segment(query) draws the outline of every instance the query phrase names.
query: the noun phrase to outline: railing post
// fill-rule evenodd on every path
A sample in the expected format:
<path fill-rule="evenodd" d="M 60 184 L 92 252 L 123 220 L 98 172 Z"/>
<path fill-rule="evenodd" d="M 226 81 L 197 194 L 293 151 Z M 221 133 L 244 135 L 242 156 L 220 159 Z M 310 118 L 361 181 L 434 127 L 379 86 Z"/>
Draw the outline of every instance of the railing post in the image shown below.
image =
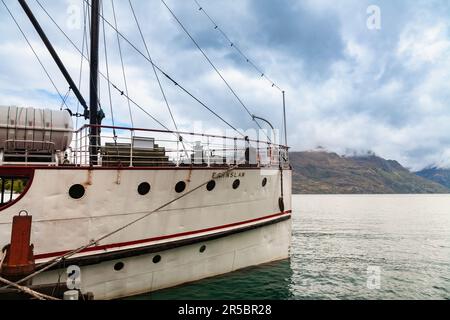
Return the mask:
<path fill-rule="evenodd" d="M 261 165 L 260 160 L 260 142 L 258 138 L 257 143 L 257 151 L 256 155 L 257 159 L 256 158 L 257 162 L 258 167 L 262 166 Z"/>
<path fill-rule="evenodd" d="M 207 140 L 207 166 L 210 167 L 211 165 L 211 155 L 210 142 L 210 138 L 208 135 Z"/>
<path fill-rule="evenodd" d="M 178 138 L 177 141 L 177 154 L 176 158 L 177 158 L 176 162 L 176 166 L 179 167 L 180 165 L 180 157 L 179 148 L 179 144 L 180 142 Z"/>
<path fill-rule="evenodd" d="M 134 130 L 131 130 L 131 142 L 130 146 L 131 144 L 130 153 L 130 167 L 133 167 L 133 163 L 134 147 Z"/>
<path fill-rule="evenodd" d="M 78 133 L 80 132 L 76 131 L 75 144 L 75 151 L 74 162 L 75 166 L 77 166 L 78 158 L 77 160 L 78 144 Z"/>
<path fill-rule="evenodd" d="M 271 168 L 273 161 L 272 163 L 273 156 L 273 152 L 271 143 L 268 143 L 269 159 L 269 165 Z"/>
<path fill-rule="evenodd" d="M 89 135 L 87 133 L 89 129 L 87 126 L 85 129 L 86 133 L 85 134 L 85 149 L 86 147 L 85 156 L 85 165 L 90 164 L 90 156 Z"/>
<path fill-rule="evenodd" d="M 234 165 L 238 164 L 237 163 L 237 139 L 235 136 L 234 141 Z"/>

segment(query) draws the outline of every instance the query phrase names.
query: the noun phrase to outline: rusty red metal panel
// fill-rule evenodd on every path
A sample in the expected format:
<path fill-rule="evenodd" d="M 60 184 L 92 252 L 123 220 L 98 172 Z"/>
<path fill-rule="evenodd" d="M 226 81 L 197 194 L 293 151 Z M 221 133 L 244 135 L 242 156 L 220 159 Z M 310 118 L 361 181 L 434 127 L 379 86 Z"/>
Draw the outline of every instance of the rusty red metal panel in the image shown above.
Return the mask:
<path fill-rule="evenodd" d="M 14 216 L 13 221 L 11 235 L 11 242 L 7 249 L 7 255 L 1 270 L 1 274 L 5 277 L 14 281 L 19 279 L 33 272 L 35 268 L 35 265 L 33 249 L 33 245 L 30 244 L 31 238 L 32 216 L 24 215 Z"/>
<path fill-rule="evenodd" d="M 9 261 L 8 259 L 7 264 L 13 266 L 20 266 L 27 265 L 29 261 L 29 251 L 31 236 L 31 232 L 32 216 L 15 216 L 13 219 L 13 223 L 11 236 Z"/>

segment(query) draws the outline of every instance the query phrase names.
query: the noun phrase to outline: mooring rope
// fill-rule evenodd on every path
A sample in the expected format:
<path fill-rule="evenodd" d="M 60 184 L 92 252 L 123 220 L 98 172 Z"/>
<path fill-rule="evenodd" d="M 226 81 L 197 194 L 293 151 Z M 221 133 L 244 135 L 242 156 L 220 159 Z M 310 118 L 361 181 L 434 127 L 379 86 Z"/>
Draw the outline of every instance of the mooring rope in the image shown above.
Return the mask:
<path fill-rule="evenodd" d="M 43 294 L 33 290 L 25 286 L 21 286 L 4 278 L 0 277 L 0 282 L 1 282 L 7 285 L 7 287 L 6 288 L 10 286 L 15 288 L 20 291 L 29 295 L 39 300 L 48 300 L 59 301 L 60 299 Z"/>

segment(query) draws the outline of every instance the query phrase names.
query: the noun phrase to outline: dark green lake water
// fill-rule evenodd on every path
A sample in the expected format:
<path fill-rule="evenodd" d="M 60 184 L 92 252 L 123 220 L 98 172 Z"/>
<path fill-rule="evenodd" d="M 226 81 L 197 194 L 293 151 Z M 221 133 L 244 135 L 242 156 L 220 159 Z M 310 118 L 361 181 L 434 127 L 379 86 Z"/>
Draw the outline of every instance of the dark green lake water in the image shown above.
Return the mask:
<path fill-rule="evenodd" d="M 218 299 L 375 299 L 450 299 L 450 195 L 426 196 L 408 195 L 404 196 L 294 196 L 293 239 L 290 259 L 240 271 L 230 274 L 140 296 L 132 299 L 156 300 L 199 299 L 211 300 Z"/>

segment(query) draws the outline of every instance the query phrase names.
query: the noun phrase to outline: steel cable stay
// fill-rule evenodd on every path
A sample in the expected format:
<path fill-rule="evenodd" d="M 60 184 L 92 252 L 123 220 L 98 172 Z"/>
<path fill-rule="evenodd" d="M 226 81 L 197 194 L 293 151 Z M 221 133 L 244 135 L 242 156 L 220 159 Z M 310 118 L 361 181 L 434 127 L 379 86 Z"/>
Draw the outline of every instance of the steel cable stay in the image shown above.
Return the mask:
<path fill-rule="evenodd" d="M 215 30 L 219 32 L 229 44 L 231 48 L 234 48 L 239 55 L 251 66 L 256 70 L 261 77 L 265 79 L 270 83 L 272 88 L 275 88 L 282 93 L 283 101 L 283 127 L 285 139 L 285 145 L 288 146 L 287 134 L 286 111 L 286 92 L 270 78 L 267 75 L 267 74 L 242 51 L 239 46 L 237 46 L 216 22 L 211 16 L 205 9 L 197 0 L 193 0 L 198 7 L 198 10 L 203 13 L 212 24 Z"/>
<path fill-rule="evenodd" d="M 110 81 L 109 77 L 101 72 L 99 72 L 100 76 L 110 85 L 122 96 L 129 100 L 134 105 L 137 107 L 164 129 L 170 130 L 160 122 L 148 112 L 141 106 L 139 105 L 133 100 L 121 89 L 111 81 Z M 80 50 L 76 44 L 73 41 L 64 31 L 59 25 L 56 21 L 39 1 L 40 0 L 36 0 L 42 9 L 52 22 L 57 28 L 64 36 L 75 49 L 85 60 L 89 62 L 91 60 L 85 55 L 84 51 Z M 83 0 L 82 0 L 84 4 L 90 4 Z M 84 40 L 88 41 L 87 36 Z M 89 11 L 87 7 L 87 11 L 89 15 Z M 86 45 L 88 48 L 87 44 Z"/>
<path fill-rule="evenodd" d="M 236 92 L 222 74 L 209 57 L 190 33 L 181 21 L 175 14 L 167 4 L 164 0 L 160 0 L 167 9 L 175 20 L 197 48 L 204 57 L 209 64 L 222 80 L 233 95 L 248 114 L 261 130 L 263 130 L 262 126 L 259 123 L 254 117 L 254 115 L 250 112 L 249 108 L 245 105 L 241 98 L 238 96 Z M 270 137 L 266 134 L 265 134 L 268 140 L 271 141 Z"/>
<path fill-rule="evenodd" d="M 208 19 L 213 25 L 214 26 L 214 30 L 217 30 L 226 40 L 230 45 L 230 47 L 234 48 L 238 53 L 238 54 L 242 56 L 246 62 L 252 66 L 261 76 L 263 78 L 267 80 L 271 85 L 271 87 L 278 89 L 281 93 L 284 90 L 280 88 L 275 82 L 270 79 L 264 71 L 259 67 L 245 54 L 243 52 L 236 44 L 237 43 L 233 42 L 223 30 L 215 21 L 206 11 L 204 7 L 200 5 L 200 4 L 197 0 L 193 0 L 196 4 L 198 7 L 199 11 L 201 11 Z"/>
<path fill-rule="evenodd" d="M 116 32 L 117 41 L 119 56 L 120 56 L 121 66 L 124 84 L 126 94 L 129 96 L 128 84 L 126 74 L 124 61 L 122 52 L 122 48 L 120 38 L 118 34 L 118 32 Z M 111 2 L 113 17 L 114 25 L 116 30 L 119 30 L 118 25 L 115 7 L 114 2 L 114 0 L 111 0 Z M 128 106 L 131 124 L 132 127 L 134 127 L 134 122 L 130 101 L 128 100 L 127 102 Z M 104 27 L 104 22 L 102 19 L 103 25 Z M 102 14 L 103 16 L 103 12 L 102 10 Z"/>
<path fill-rule="evenodd" d="M 86 20 L 86 8 L 84 2 L 83 3 L 83 28 L 82 43 L 82 47 L 81 52 L 82 52 L 80 60 L 80 66 L 79 77 L 78 86 L 81 90 L 84 63 L 84 59 L 83 57 L 85 49 L 85 44 L 87 48 L 87 36 L 86 31 L 87 33 Z M 78 100 L 77 107 L 77 114 L 79 114 L 79 111 L 80 103 Z M 76 117 L 76 128 L 78 128 L 79 117 Z M 44 11 L 45 9 L 41 6 Z M 38 4 L 40 2 L 37 0 Z"/>
<path fill-rule="evenodd" d="M 85 45 L 88 56 L 89 54 L 89 48 L 88 41 L 89 41 L 88 37 L 86 33 L 86 28 L 87 30 L 86 24 L 89 25 L 89 32 L 90 30 L 90 24 L 85 22 L 88 20 L 89 22 L 89 12 L 88 8 L 84 6 L 84 2 L 83 1 L 84 19 L 84 30 L 83 41 L 86 41 L 86 43 L 83 42 L 83 46 Z M 76 44 L 73 42 L 56 22 L 55 20 L 45 8 L 39 0 L 35 0 L 38 5 L 43 11 L 50 19 L 52 22 L 63 34 L 69 41 L 73 46 L 77 47 Z M 88 62 L 90 66 L 90 59 L 84 56 L 84 50 L 80 50 L 77 48 L 77 51 L 81 54 L 82 58 L 83 60 L 83 56 Z M 79 80 L 80 86 L 81 84 L 82 70 L 80 67 Z M 100 100 L 98 96 L 97 95 L 97 100 L 100 107 L 100 112 L 102 112 L 102 109 Z M 77 112 L 76 114 L 77 118 L 81 116 L 83 116 L 78 113 L 79 109 L 79 105 L 77 107 Z M 78 118 L 76 124 L 78 125 Z M 86 16 L 87 14 L 87 18 L 86 20 Z M 78 103 L 79 104 L 79 100 Z"/>
<path fill-rule="evenodd" d="M 240 136 L 245 137 L 243 133 L 238 130 L 222 117 L 216 113 L 213 109 L 209 107 L 203 102 L 195 96 L 183 86 L 166 73 L 166 72 L 153 62 L 141 51 L 119 31 L 115 28 L 112 23 L 107 20 L 101 13 L 100 18 L 113 30 L 117 32 L 122 39 L 134 50 L 146 60 L 154 66 L 156 70 L 164 76 L 171 82 L 186 94 L 199 104 L 206 109 L 221 121 L 240 135 Z M 99 75 L 105 80 L 110 83 L 112 87 L 127 99 L 130 99 L 131 103 L 143 111 L 147 115 L 151 115 L 146 110 L 129 97 L 125 95 L 123 90 L 122 90 L 116 85 L 103 73 L 99 70 Z M 74 48 L 79 53 L 89 62 L 89 59 L 78 47 L 70 38 L 58 24 L 53 18 L 48 11 L 45 11 L 47 15 L 53 23 L 69 42 Z M 152 116 L 151 118 L 165 129 L 169 131 L 167 127 L 163 125 Z M 92 5 L 86 0 L 82 0 L 88 8 Z"/>
<path fill-rule="evenodd" d="M 17 27 L 27 43 L 37 60 L 47 76 L 60 98 L 62 102 L 62 105 L 65 105 L 68 111 L 71 112 L 66 102 L 66 100 L 58 89 L 56 85 L 48 71 L 40 58 L 23 30 L 20 26 L 18 22 L 13 14 L 7 5 L 4 0 L 1 0 L 4 6 Z"/>
<path fill-rule="evenodd" d="M 153 65 L 156 69 L 159 72 L 163 75 L 169 80 L 176 86 L 178 87 L 197 102 L 204 107 L 223 122 L 243 137 L 246 136 L 238 130 L 228 122 L 221 117 L 204 103 L 194 95 L 178 82 L 171 77 L 166 72 L 147 57 L 142 51 L 138 49 L 136 45 L 129 40 L 107 20 L 104 16 L 100 14 L 100 18 L 104 20 L 109 27 L 118 33 L 121 38 L 134 50 L 140 55 L 149 63 Z M 91 6 L 87 0 L 82 0 L 89 6 Z M 103 77 L 105 76 L 100 73 Z"/>
<path fill-rule="evenodd" d="M 60 111 L 64 110 L 63 109 L 63 106 L 66 105 L 66 102 L 69 97 L 71 90 L 70 86 L 67 92 L 64 97 L 60 107 Z M 70 114 L 71 113 L 72 115 L 72 111 L 68 110 Z"/>
<path fill-rule="evenodd" d="M 173 123 L 176 132 L 179 132 L 178 126 L 176 122 L 172 111 L 165 92 L 161 82 L 160 78 L 156 69 L 153 63 L 151 63 L 152 69 L 157 81 L 160 90 L 165 103 Z M 133 6 L 131 0 L 129 0 L 129 5 L 137 26 L 140 35 L 144 46 L 148 55 L 149 61 L 153 62 L 152 55 L 151 57 L 150 51 L 144 36 L 138 19 Z M 189 158 L 188 152 L 187 152 L 183 138 L 179 133 L 178 138 L 181 143 L 187 158 Z"/>
<path fill-rule="evenodd" d="M 103 20 L 102 27 L 103 34 L 104 52 L 105 60 L 106 74 L 108 79 L 110 78 L 109 65 L 108 61 L 107 46 L 106 38 L 105 25 Z M 111 84 L 108 82 L 107 84 L 109 100 L 111 116 L 111 121 L 114 128 L 115 126 L 115 121 L 113 107 L 112 97 L 111 88 Z M 115 127 L 113 130 L 114 139 L 116 140 L 117 136 Z M 103 1 L 102 3 L 102 8 L 101 6 L 102 14 L 104 9 L 103 6 Z M 84 1 L 83 4 L 84 6 Z"/>
<path fill-rule="evenodd" d="M 134 220 L 133 220 L 119 228 L 116 229 L 109 233 L 102 236 L 95 240 L 91 240 L 89 243 L 78 248 L 46 262 L 40 265 L 42 268 L 36 271 L 32 274 L 14 283 L 11 283 L 4 287 L 1 287 L 0 289 L 6 289 L 10 286 L 14 286 L 16 287 L 23 283 L 52 268 L 56 266 L 75 255 L 82 252 L 87 249 L 97 245 L 101 242 L 126 229 L 144 220 L 150 216 L 160 211 L 174 203 L 192 194 L 198 190 L 205 187 L 212 179 L 207 179 L 209 180 L 188 191 L 180 196 L 173 199 L 165 203 L 157 208 Z M 240 165 L 245 162 L 239 162 L 239 163 L 230 167 L 226 170 L 225 170 L 220 174 L 225 174 L 230 173 L 238 169 Z"/>

